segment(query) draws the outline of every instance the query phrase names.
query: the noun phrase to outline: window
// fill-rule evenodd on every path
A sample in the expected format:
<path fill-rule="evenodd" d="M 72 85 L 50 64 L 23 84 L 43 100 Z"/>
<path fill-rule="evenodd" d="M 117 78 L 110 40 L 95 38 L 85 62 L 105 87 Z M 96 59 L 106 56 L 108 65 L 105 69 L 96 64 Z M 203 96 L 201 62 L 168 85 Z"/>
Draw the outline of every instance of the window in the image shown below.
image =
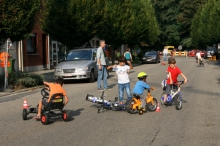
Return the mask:
<path fill-rule="evenodd" d="M 30 34 L 30 36 L 27 40 L 27 53 L 30 54 L 35 54 L 36 52 L 36 34 Z"/>

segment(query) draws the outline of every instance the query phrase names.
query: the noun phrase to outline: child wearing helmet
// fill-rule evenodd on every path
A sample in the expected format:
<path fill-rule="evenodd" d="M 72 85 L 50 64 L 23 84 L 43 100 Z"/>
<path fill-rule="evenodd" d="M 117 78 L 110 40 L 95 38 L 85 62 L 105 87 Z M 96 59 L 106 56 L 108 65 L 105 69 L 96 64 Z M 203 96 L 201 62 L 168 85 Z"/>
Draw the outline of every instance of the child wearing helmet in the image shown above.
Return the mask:
<path fill-rule="evenodd" d="M 116 73 L 118 76 L 118 86 L 119 98 L 120 104 L 123 104 L 124 96 L 124 89 L 126 92 L 128 101 L 131 100 L 132 97 L 130 87 L 130 82 L 128 74 L 129 70 L 133 68 L 131 62 L 129 61 L 127 61 L 129 65 L 130 66 L 126 65 L 125 66 L 125 61 L 126 61 L 124 56 L 120 56 L 118 60 L 119 62 L 119 64 L 117 65 L 108 66 L 107 70 L 108 69 L 114 68 L 112 69 L 117 72 Z"/>
<path fill-rule="evenodd" d="M 140 72 L 137 77 L 138 77 L 139 81 L 137 81 L 133 90 L 133 94 L 139 95 L 140 97 L 140 101 L 141 99 L 143 111 L 146 111 L 145 106 L 146 106 L 146 102 L 145 100 L 146 96 L 144 94 L 144 90 L 149 89 L 155 90 L 154 89 L 154 87 L 150 87 L 146 82 L 146 79 L 148 75 L 144 72 Z"/>

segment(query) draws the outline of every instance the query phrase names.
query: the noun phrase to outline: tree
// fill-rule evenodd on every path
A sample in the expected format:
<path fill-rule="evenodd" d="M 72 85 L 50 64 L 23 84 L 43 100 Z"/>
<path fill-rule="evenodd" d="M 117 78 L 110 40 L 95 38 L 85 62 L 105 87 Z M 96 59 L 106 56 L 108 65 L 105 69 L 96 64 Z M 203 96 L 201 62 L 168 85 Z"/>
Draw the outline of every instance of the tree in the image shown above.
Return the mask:
<path fill-rule="evenodd" d="M 192 29 L 191 34 L 192 40 L 196 47 L 197 46 L 212 45 L 219 42 L 220 40 L 220 22 L 218 21 L 220 18 L 219 14 L 220 12 L 220 8 L 218 7 L 220 4 L 220 2 L 216 0 L 209 0 L 203 7 L 198 10 L 192 22 L 191 31 Z"/>
<path fill-rule="evenodd" d="M 18 41 L 25 38 L 29 36 L 30 33 L 34 26 L 36 15 L 40 8 L 40 0 L 0 0 L 0 40 L 3 41 L 9 38 L 13 41 Z"/>
<path fill-rule="evenodd" d="M 166 45 L 179 45 L 181 39 L 180 35 L 181 25 L 177 20 L 179 15 L 180 15 L 180 11 L 181 9 L 179 4 L 181 0 L 152 0 L 152 3 L 154 7 L 158 23 L 159 23 L 160 28 L 161 32 L 160 39 L 158 42 L 159 44 Z"/>
<path fill-rule="evenodd" d="M 181 45 L 187 47 L 191 47 L 192 45 L 192 40 L 190 36 L 191 29 L 190 29 L 192 22 L 192 20 L 197 11 L 197 9 L 207 2 L 207 0 L 181 0 L 180 5 L 181 9 L 181 13 L 178 18 L 178 20 L 181 24 L 181 32 L 180 30 L 181 38 Z"/>
<path fill-rule="evenodd" d="M 104 9 L 104 15 L 103 22 L 97 34 L 99 38 L 104 39 L 108 42 L 107 43 L 112 45 L 113 49 L 117 49 L 121 44 L 126 44 L 135 45 L 143 41 L 148 42 L 146 43 L 152 44 L 156 39 L 159 33 L 159 31 L 158 27 L 152 6 L 149 0 L 138 0 L 140 1 L 132 0 L 107 0 Z M 113 55 L 112 58 L 114 58 Z"/>
<path fill-rule="evenodd" d="M 100 0 L 47 0 L 45 7 L 45 9 L 42 14 L 43 14 L 42 21 L 41 25 L 43 30 L 50 35 L 53 39 L 58 41 L 70 48 L 80 46 L 84 44 L 92 38 L 96 33 L 102 21 L 103 9 L 105 2 L 106 1 Z"/>

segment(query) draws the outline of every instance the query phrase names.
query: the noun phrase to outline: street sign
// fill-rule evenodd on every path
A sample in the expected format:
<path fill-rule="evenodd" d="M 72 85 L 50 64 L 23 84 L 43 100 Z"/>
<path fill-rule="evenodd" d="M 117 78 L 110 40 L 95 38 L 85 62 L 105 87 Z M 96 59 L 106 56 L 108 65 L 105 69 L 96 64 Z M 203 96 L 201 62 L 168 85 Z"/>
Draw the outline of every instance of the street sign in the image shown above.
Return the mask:
<path fill-rule="evenodd" d="M 182 50 L 182 46 L 180 44 L 178 47 L 178 50 Z"/>

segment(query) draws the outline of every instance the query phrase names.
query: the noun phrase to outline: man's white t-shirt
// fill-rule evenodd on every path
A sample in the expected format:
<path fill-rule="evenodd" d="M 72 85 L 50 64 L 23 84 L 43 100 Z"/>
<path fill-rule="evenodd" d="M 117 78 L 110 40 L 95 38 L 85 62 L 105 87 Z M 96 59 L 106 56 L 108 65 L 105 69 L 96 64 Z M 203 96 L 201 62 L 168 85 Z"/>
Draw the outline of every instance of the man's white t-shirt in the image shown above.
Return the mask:
<path fill-rule="evenodd" d="M 129 77 L 127 72 L 130 68 L 131 67 L 127 65 L 121 66 L 117 65 L 116 69 L 116 73 L 118 76 L 118 83 L 121 84 L 129 83 L 130 82 Z"/>

